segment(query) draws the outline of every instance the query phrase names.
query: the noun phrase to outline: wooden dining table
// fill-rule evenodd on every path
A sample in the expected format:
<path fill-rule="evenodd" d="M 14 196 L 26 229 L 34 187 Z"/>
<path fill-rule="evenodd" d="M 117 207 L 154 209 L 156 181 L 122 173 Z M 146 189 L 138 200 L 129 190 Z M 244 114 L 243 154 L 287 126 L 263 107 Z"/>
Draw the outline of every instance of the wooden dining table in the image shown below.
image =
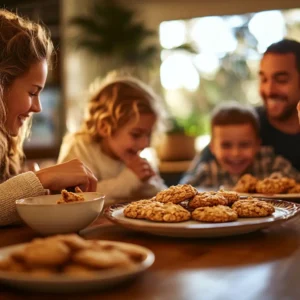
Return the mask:
<path fill-rule="evenodd" d="M 237 300 L 244 299 L 271 300 L 300 299 L 300 214 L 292 219 L 285 222 L 257 232 L 236 236 L 217 238 L 176 238 L 157 236 L 125 229 L 108 221 L 102 216 L 92 225 L 83 231 L 81 235 L 88 239 L 101 239 L 128 242 L 144 246 L 152 250 L 155 255 L 155 262 L 148 270 L 133 280 L 107 289 L 88 293 L 58 294 L 28 292 L 4 285 L 0 281 L 0 299 L 119 299 L 174 299 L 193 300 L 197 299 L 220 300 L 233 299 Z M 39 235 L 26 225 L 0 228 L 0 247 L 28 242 Z"/>

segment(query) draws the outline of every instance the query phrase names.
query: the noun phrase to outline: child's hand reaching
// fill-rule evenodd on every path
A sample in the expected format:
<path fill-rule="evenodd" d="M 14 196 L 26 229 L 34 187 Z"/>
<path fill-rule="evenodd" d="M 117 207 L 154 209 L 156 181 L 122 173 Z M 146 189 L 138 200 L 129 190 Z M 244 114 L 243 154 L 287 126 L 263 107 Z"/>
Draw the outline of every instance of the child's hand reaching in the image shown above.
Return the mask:
<path fill-rule="evenodd" d="M 157 174 L 155 173 L 147 160 L 136 155 L 137 156 L 134 156 L 126 158 L 123 160 L 126 166 L 134 172 L 138 177 L 141 181 L 146 181 L 153 176 Z"/>

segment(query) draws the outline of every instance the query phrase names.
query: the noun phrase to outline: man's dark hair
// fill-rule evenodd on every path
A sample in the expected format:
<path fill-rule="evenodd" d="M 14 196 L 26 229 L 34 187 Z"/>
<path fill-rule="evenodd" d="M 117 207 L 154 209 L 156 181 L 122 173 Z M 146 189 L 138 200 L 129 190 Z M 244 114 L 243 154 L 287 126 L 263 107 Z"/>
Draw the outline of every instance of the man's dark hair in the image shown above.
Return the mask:
<path fill-rule="evenodd" d="M 264 54 L 264 55 L 268 53 L 284 54 L 291 53 L 295 55 L 296 63 L 296 67 L 299 73 L 300 73 L 300 42 L 293 40 L 288 39 L 284 39 L 280 41 L 272 44 L 267 48 Z"/>

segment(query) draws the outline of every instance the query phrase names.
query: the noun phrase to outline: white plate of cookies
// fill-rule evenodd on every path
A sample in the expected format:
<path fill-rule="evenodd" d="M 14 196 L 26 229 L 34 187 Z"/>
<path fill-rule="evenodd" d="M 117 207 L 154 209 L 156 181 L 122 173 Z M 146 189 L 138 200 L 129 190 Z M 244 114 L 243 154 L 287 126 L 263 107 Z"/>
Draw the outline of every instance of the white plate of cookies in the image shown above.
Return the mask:
<path fill-rule="evenodd" d="M 190 185 L 185 184 L 171 187 L 158 193 L 155 198 L 126 203 L 115 204 L 105 209 L 105 216 L 113 222 L 125 227 L 131 229 L 157 235 L 179 237 L 216 237 L 236 235 L 247 233 L 262 229 L 287 220 L 295 216 L 300 210 L 300 205 L 285 201 L 268 199 L 248 198 L 241 199 L 238 193 L 232 191 L 204 192 L 198 192 L 195 188 Z"/>
<path fill-rule="evenodd" d="M 46 238 L 38 238 L 29 243 L 5 247 L 0 249 L 0 282 L 16 287 L 32 291 L 61 293 L 68 292 L 87 292 L 111 287 L 117 284 L 134 278 L 146 270 L 153 264 L 155 257 L 152 251 L 144 247 L 133 244 L 120 242 L 99 240 L 86 240 L 75 234 L 59 235 Z"/>
<path fill-rule="evenodd" d="M 279 174 L 274 173 L 274 174 L 261 180 L 255 177 L 250 174 L 246 174 L 241 177 L 237 183 L 232 189 L 238 192 L 242 196 L 249 196 L 266 198 L 273 199 L 300 199 L 300 183 L 297 183 L 294 178 L 283 177 Z"/>

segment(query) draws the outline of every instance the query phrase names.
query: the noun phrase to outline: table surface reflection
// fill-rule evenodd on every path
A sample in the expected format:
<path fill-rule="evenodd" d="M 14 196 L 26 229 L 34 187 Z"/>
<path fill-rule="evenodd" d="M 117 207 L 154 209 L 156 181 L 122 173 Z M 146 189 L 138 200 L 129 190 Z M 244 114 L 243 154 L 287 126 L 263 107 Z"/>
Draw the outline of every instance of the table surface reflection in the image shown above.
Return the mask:
<path fill-rule="evenodd" d="M 135 243 L 151 249 L 156 254 L 156 259 L 152 267 L 133 281 L 108 290 L 84 294 L 55 295 L 24 292 L 0 284 L 0 299 L 71 299 L 142 299 L 207 299 L 211 300 L 240 299 L 300 299 L 299 279 L 300 271 L 300 215 L 293 219 L 280 225 L 275 225 L 268 229 L 245 235 L 210 239 L 190 239 L 161 237 L 127 230 L 111 223 L 102 217 L 81 233 L 86 239 L 104 239 Z M 38 235 L 26 226 L 15 226 L 11 227 L 0 228 L 0 247 L 27 242 Z"/>

